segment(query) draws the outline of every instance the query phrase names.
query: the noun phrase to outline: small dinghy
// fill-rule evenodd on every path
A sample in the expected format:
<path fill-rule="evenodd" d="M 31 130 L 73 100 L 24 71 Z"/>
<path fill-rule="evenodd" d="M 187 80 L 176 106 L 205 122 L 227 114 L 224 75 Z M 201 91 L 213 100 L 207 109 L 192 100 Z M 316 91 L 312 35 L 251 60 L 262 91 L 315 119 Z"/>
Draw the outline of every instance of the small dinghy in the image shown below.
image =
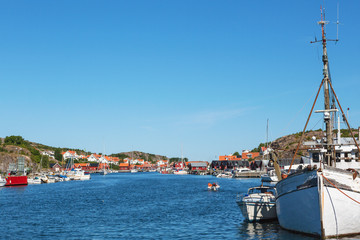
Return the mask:
<path fill-rule="evenodd" d="M 221 186 L 216 183 L 208 183 L 208 189 L 212 191 L 218 191 L 218 190 L 220 187 Z"/>

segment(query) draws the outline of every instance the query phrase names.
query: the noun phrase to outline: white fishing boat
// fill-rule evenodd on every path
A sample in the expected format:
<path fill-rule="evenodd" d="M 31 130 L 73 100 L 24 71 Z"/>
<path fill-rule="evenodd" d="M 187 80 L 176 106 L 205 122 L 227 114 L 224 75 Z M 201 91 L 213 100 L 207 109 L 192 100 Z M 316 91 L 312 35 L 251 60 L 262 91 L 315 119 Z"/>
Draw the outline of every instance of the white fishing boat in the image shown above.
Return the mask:
<path fill-rule="evenodd" d="M 243 194 L 237 195 L 237 203 L 240 208 L 242 213 L 246 220 L 251 221 L 249 222 L 258 221 L 276 219 L 277 215 L 276 214 L 276 208 L 275 204 L 276 198 L 275 199 L 276 193 L 274 187 L 266 186 L 261 186 L 257 187 L 249 188 L 247 194 Z"/>
<path fill-rule="evenodd" d="M 137 173 L 138 171 L 138 170 L 134 168 L 133 170 L 132 168 L 130 172 L 133 173 Z"/>
<path fill-rule="evenodd" d="M 324 101 L 325 109 L 316 112 L 323 113 L 326 130 L 326 135 L 320 140 L 313 141 L 313 147 L 310 151 L 310 156 L 313 164 L 303 170 L 297 171 L 278 182 L 276 186 L 277 192 L 276 206 L 278 219 L 281 226 L 286 229 L 298 232 L 314 235 L 321 238 L 342 237 L 360 234 L 360 179 L 356 170 L 360 169 L 358 140 L 356 140 L 352 132 L 343 110 L 333 88 L 330 77 L 326 45 L 327 41 L 325 31 L 325 24 L 327 23 L 322 15 L 320 23 L 322 30 L 322 38 L 320 41 L 323 46 L 323 78 L 303 132 L 304 133 L 316 102 L 318 96 L 322 88 L 324 89 Z M 352 137 L 350 142 L 345 147 L 339 133 L 337 137 L 333 135 L 333 123 L 340 108 L 341 114 L 349 129 Z M 301 142 L 304 134 L 302 135 L 294 155 L 293 162 Z M 352 169 L 347 169 L 348 166 L 352 166 Z M 347 157 L 342 159 L 345 153 Z"/>

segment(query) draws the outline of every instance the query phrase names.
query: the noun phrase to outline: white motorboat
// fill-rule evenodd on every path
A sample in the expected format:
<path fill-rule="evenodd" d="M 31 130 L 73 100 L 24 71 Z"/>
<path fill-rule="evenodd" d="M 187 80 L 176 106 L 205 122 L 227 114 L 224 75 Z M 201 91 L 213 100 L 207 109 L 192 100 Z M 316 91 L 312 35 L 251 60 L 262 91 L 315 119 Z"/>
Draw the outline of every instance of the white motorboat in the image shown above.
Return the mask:
<path fill-rule="evenodd" d="M 0 176 L 0 187 L 2 187 L 6 185 L 6 179 L 5 179 Z"/>
<path fill-rule="evenodd" d="M 137 173 L 138 171 L 138 170 L 134 168 L 135 169 L 131 169 L 131 173 Z"/>
<path fill-rule="evenodd" d="M 255 177 L 259 177 L 259 172 L 258 172 L 254 170 L 250 170 L 249 168 L 243 167 L 239 167 L 241 168 L 236 168 L 234 171 L 234 177 L 237 178 L 246 178 Z"/>
<path fill-rule="evenodd" d="M 40 178 L 39 177 L 35 177 L 31 178 L 28 177 L 28 184 L 41 184 L 42 182 Z"/>
<path fill-rule="evenodd" d="M 173 172 L 175 175 L 187 175 L 188 173 L 189 172 L 183 169 L 180 169 Z"/>
<path fill-rule="evenodd" d="M 76 168 L 72 170 L 67 172 L 66 175 L 66 176 L 70 178 L 70 180 L 90 180 L 90 174 L 85 174 L 85 171 L 79 168 Z"/>
<path fill-rule="evenodd" d="M 230 172 L 223 172 L 225 173 L 220 173 L 215 177 L 222 178 L 232 178 L 233 176 L 234 175 Z"/>
<path fill-rule="evenodd" d="M 311 165 L 307 168 L 298 171 L 290 175 L 278 182 L 276 186 L 277 192 L 276 206 L 279 223 L 282 228 L 298 232 L 314 235 L 321 238 L 340 237 L 350 236 L 360 234 L 360 179 L 356 170 L 360 169 L 359 151 L 359 145 L 352 132 L 332 85 L 329 70 L 326 42 L 327 43 L 325 28 L 326 22 L 322 14 L 320 23 L 322 30 L 322 38 L 320 41 L 323 46 L 323 78 L 297 148 L 294 154 L 294 159 L 301 143 L 305 131 L 318 96 L 323 87 L 324 96 L 325 110 L 316 111 L 323 114 L 326 130 L 326 136 L 319 140 L 313 139 L 312 148 L 310 151 Z M 340 108 L 341 114 L 352 136 L 351 140 L 344 146 L 340 136 L 340 122 L 338 119 L 338 133 L 337 140 L 333 135 L 333 123 Z M 347 166 L 352 166 L 351 172 L 346 170 Z"/>
<path fill-rule="evenodd" d="M 250 222 L 257 221 L 276 219 L 277 215 L 276 214 L 276 192 L 274 187 L 266 186 L 261 186 L 259 187 L 254 187 L 249 189 L 247 194 L 242 194 L 237 196 L 237 203 L 241 210 L 244 217 Z"/>
<path fill-rule="evenodd" d="M 263 174 L 261 176 L 261 181 L 264 182 L 278 182 L 278 179 L 274 170 L 270 170 L 270 171 L 267 172 L 269 173 Z"/>

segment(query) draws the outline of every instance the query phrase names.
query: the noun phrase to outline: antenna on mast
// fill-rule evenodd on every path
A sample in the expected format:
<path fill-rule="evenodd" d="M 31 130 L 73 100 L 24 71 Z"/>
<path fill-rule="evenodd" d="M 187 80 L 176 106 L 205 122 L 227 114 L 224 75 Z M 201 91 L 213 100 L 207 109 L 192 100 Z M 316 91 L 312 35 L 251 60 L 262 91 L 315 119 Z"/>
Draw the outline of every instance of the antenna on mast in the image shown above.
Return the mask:
<path fill-rule="evenodd" d="M 330 22 L 325 20 L 325 8 L 324 8 L 321 6 L 320 5 L 321 19 L 318 23 L 321 26 L 322 30 L 322 36 L 321 40 L 318 40 L 315 36 L 315 40 L 314 41 L 310 41 L 310 43 L 324 42 L 330 41 L 334 41 L 335 43 L 335 44 L 339 41 L 338 36 L 338 25 L 340 24 L 339 19 L 339 3 L 337 6 L 337 22 L 336 20 L 337 28 L 337 34 L 336 39 L 327 39 L 326 36 L 326 31 L 325 26 Z"/>
<path fill-rule="evenodd" d="M 336 41 L 335 44 L 339 41 L 338 37 L 339 27 L 339 1 L 337 4 L 337 19 L 336 23 L 337 29 Z"/>

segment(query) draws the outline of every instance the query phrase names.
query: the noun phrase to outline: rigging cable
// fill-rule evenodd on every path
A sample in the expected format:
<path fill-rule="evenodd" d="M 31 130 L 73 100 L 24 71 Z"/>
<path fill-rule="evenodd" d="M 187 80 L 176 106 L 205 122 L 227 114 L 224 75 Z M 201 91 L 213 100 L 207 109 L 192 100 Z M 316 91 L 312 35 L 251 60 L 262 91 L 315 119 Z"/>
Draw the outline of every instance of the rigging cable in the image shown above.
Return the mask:
<path fill-rule="evenodd" d="M 329 183 L 343 194 L 355 202 L 359 204 L 360 204 L 360 202 L 354 199 L 345 193 L 341 190 L 334 184 L 322 174 L 321 175 L 322 177 L 329 182 Z"/>

